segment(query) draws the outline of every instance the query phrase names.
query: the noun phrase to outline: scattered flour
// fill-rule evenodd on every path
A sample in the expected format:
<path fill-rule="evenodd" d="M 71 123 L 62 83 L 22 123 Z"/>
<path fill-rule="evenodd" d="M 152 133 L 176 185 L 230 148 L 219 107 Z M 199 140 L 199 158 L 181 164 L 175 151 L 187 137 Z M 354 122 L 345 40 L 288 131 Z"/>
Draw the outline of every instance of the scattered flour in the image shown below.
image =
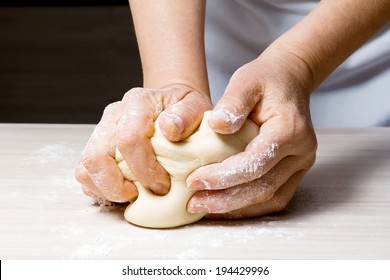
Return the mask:
<path fill-rule="evenodd" d="M 69 143 L 65 142 L 58 142 L 60 143 L 47 145 L 37 150 L 30 153 L 26 159 L 26 164 L 35 164 L 62 163 L 66 164 L 69 160 L 69 158 L 75 155 L 75 150 L 69 147 Z"/>
<path fill-rule="evenodd" d="M 58 240 L 55 251 L 68 252 L 63 255 L 73 259 L 88 259 L 111 258 L 118 255 L 130 258 L 138 258 L 134 253 L 149 250 L 148 256 L 160 259 L 199 259 L 215 252 L 226 249 L 245 250 L 252 248 L 252 244 L 262 242 L 266 245 L 270 242 L 279 243 L 304 238 L 303 234 L 294 229 L 287 226 L 284 222 L 268 221 L 253 222 L 244 221 L 226 222 L 226 226 L 220 222 L 207 221 L 187 226 L 173 230 L 152 230 L 135 227 L 126 223 L 117 223 L 98 229 L 94 223 L 88 224 L 71 223 L 50 227 L 49 229 Z M 70 248 L 65 244 L 73 244 L 79 242 L 79 244 Z M 98 213 L 90 213 L 94 216 Z"/>
<path fill-rule="evenodd" d="M 124 211 L 128 205 L 128 203 L 117 203 L 108 201 L 101 198 L 100 198 L 93 199 L 92 204 L 92 205 L 99 206 L 99 210 L 102 212 L 120 211 Z"/>
<path fill-rule="evenodd" d="M 221 250 L 225 248 L 250 248 L 254 242 L 284 242 L 304 238 L 303 234 L 290 227 L 286 226 L 286 222 L 280 222 L 266 219 L 249 221 L 227 221 L 223 222 L 205 221 L 173 230 L 151 230 L 135 227 L 128 224 L 123 220 L 106 226 L 96 227 L 97 215 L 109 212 L 119 218 L 122 214 L 121 212 L 126 205 L 109 203 L 102 201 L 95 201 L 94 204 L 100 207 L 80 207 L 79 214 L 85 216 L 78 221 L 91 219 L 90 223 L 82 224 L 77 222 L 59 225 L 52 225 L 49 229 L 56 241 L 55 251 L 64 253 L 64 258 L 81 259 L 106 258 L 116 256 L 120 251 L 122 255 L 128 253 L 130 257 L 137 257 L 132 255 L 131 248 L 137 248 L 138 252 L 144 248 L 150 250 L 157 248 L 152 254 L 156 258 L 198 259 L 205 255 L 207 250 Z M 46 217 L 51 218 L 47 205 L 61 203 L 62 207 L 71 207 L 72 203 L 65 200 L 73 195 L 83 197 L 80 186 L 74 179 L 74 169 L 80 152 L 73 150 L 67 142 L 62 142 L 45 146 L 31 153 L 21 161 L 22 168 L 29 168 L 30 172 L 23 174 L 27 179 L 34 170 L 49 167 L 52 172 L 48 174 L 44 174 L 42 179 L 31 185 L 38 191 L 34 199 L 39 201 L 38 205 L 44 205 L 42 212 Z M 266 152 L 266 158 L 273 158 L 278 147 L 271 145 Z M 177 244 L 171 251 L 167 253 L 166 244 Z M 263 189 L 269 189 L 268 185 L 264 184 Z M 40 209 L 35 202 L 35 210 Z M 251 172 L 258 172 L 258 170 L 247 170 Z M 80 198 L 80 202 L 87 201 Z M 79 246 L 73 246 L 74 242 Z"/>
<path fill-rule="evenodd" d="M 74 177 L 74 170 L 79 156 L 79 152 L 72 148 L 71 144 L 64 141 L 43 146 L 31 152 L 20 160 L 18 164 L 18 170 L 22 170 L 18 176 L 19 177 L 30 183 L 26 187 L 35 189 L 34 196 L 35 201 L 38 201 L 43 205 L 60 203 L 64 201 L 64 197 L 68 197 L 73 194 L 80 195 L 82 194 L 81 188 Z M 31 197 L 26 199 L 26 204 L 29 205 L 31 201 Z M 36 174 L 40 174 L 40 178 L 37 178 Z"/>
<path fill-rule="evenodd" d="M 177 259 L 183 260 L 196 259 L 200 257 L 201 253 L 201 251 L 199 249 L 195 248 L 191 248 L 189 249 L 184 251 L 176 255 Z"/>
<path fill-rule="evenodd" d="M 70 253 L 70 259 L 92 259 L 108 257 L 121 250 L 128 250 L 129 257 L 131 254 L 131 248 L 134 246 L 143 246 L 152 248 L 154 244 L 164 242 L 168 235 L 168 233 L 161 231 L 147 231 L 143 229 L 131 227 L 126 223 L 121 225 L 122 231 L 121 229 L 122 234 L 118 234 L 118 228 L 105 228 L 101 230 L 97 230 L 93 225 L 83 225 L 72 223 L 70 224 L 53 226 L 48 229 L 60 239 L 55 250 L 59 250 L 63 251 L 69 249 L 61 244 L 66 244 L 66 241 L 85 240 L 83 237 L 87 236 L 89 237 L 88 241 L 78 247 Z M 128 234 L 123 234 L 123 229 L 128 228 Z M 141 231 L 146 231 L 141 235 Z"/>
<path fill-rule="evenodd" d="M 244 122 L 247 116 L 247 112 L 241 113 L 236 112 L 236 114 L 234 114 L 229 111 L 225 109 L 218 109 L 220 110 L 213 111 L 213 112 L 210 118 L 216 120 L 220 120 L 218 121 L 224 122 L 226 127 L 229 127 L 235 132 L 239 130 L 241 126 Z"/>

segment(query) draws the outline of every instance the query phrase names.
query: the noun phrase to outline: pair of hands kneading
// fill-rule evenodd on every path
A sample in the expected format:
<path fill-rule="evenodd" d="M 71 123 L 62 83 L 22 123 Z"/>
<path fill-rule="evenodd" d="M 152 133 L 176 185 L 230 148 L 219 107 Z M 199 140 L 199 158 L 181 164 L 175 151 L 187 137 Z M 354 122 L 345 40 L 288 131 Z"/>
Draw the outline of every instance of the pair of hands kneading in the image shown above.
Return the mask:
<path fill-rule="evenodd" d="M 76 172 L 76 177 L 83 186 L 84 193 L 90 196 L 116 202 L 137 201 L 129 205 L 124 216 L 133 223 L 148 227 L 171 227 L 193 222 L 205 216 L 209 218 L 236 218 L 255 217 L 282 210 L 292 197 L 301 179 L 315 161 L 316 139 L 310 119 L 308 96 L 302 90 L 301 80 L 283 70 L 282 65 L 275 64 L 271 67 L 258 67 L 262 62 L 257 59 L 240 68 L 233 76 L 223 96 L 213 110 L 207 114 L 199 130 L 204 112 L 212 109 L 209 97 L 185 86 L 180 85 L 170 86 L 163 89 L 151 89 L 139 88 L 130 90 L 121 101 L 107 107 L 84 151 Z M 161 216 L 163 212 L 156 201 L 165 200 L 172 206 L 165 222 Z M 177 188 L 183 190 L 179 208 L 172 203 Z M 148 196 L 151 205 L 141 206 L 143 196 Z M 268 70 L 273 69 L 279 75 L 272 75 Z"/>
<path fill-rule="evenodd" d="M 129 90 L 121 101 L 108 106 L 87 145 L 76 170 L 76 178 L 83 186 L 84 193 L 90 196 L 114 202 L 134 202 L 138 195 L 141 203 L 142 192 L 154 195 L 160 199 L 168 198 L 177 178 L 190 199 L 181 211 L 193 217 L 224 218 L 236 218 L 255 217 L 282 210 L 291 199 L 301 179 L 314 163 L 317 144 L 310 116 L 309 103 L 310 94 L 344 61 L 357 49 L 366 42 L 389 21 L 389 4 L 385 1 L 321 1 L 309 14 L 270 44 L 257 58 L 238 69 L 232 76 L 222 97 L 213 110 L 210 101 L 204 39 L 205 15 L 205 1 L 144 1 L 132 0 L 130 2 L 143 70 L 144 84 L 151 89 L 141 88 Z M 220 158 L 213 154 L 216 144 L 207 144 L 210 137 L 223 144 L 221 151 L 225 152 L 238 131 L 251 121 L 258 127 L 254 135 L 239 141 L 240 147 Z M 211 136 L 201 136 L 202 143 L 199 151 L 191 146 L 191 138 L 201 134 L 202 128 L 197 131 L 205 112 L 211 110 L 202 124 Z M 140 214 L 157 215 L 161 209 L 149 207 Z M 172 162 L 186 170 L 176 174 L 169 167 Z M 180 155 L 179 147 L 187 151 Z M 201 159 L 210 155 L 211 159 L 205 160 Z M 169 159 L 171 163 L 163 163 Z"/>
<path fill-rule="evenodd" d="M 162 228 L 169 227 L 174 227 L 194 222 L 202 218 L 206 213 L 202 211 L 201 213 L 188 213 L 187 209 L 187 203 L 195 191 L 188 189 L 186 185 L 186 179 L 188 175 L 200 166 L 204 166 L 211 163 L 220 162 L 227 158 L 244 150 L 246 146 L 258 133 L 258 127 L 252 122 L 248 120 L 240 130 L 239 132 L 229 135 L 221 135 L 214 132 L 207 123 L 211 112 L 206 110 L 199 128 L 188 138 L 180 142 L 171 142 L 164 136 L 159 126 L 160 118 L 156 120 L 154 133 L 151 139 L 151 143 L 156 154 L 157 160 L 170 175 L 170 182 L 171 184 L 169 192 L 163 196 L 158 196 L 154 194 L 140 183 L 129 168 L 119 151 L 116 152 L 116 159 L 120 168 L 126 179 L 133 181 L 138 190 L 138 199 L 125 210 L 125 218 L 131 223 L 146 227 Z"/>

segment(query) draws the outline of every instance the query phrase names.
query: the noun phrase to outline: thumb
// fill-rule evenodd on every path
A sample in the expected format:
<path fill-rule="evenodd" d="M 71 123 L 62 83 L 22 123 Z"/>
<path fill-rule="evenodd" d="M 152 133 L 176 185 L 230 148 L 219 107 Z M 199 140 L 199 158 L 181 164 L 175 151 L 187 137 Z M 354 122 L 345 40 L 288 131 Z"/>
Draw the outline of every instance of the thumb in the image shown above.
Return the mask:
<path fill-rule="evenodd" d="M 260 83 L 258 83 L 256 79 L 253 79 L 253 74 L 244 68 L 240 68 L 233 74 L 225 91 L 224 94 L 218 102 L 213 111 L 210 117 L 209 122 L 210 127 L 216 132 L 223 134 L 231 134 L 237 132 L 242 126 L 255 105 L 259 100 L 263 88 Z"/>
<path fill-rule="evenodd" d="M 164 135 L 168 140 L 173 141 L 180 141 L 185 139 L 191 135 L 198 127 L 203 117 L 204 112 L 213 109 L 209 98 L 195 91 L 190 91 L 184 98 L 178 102 L 168 107 L 162 114 L 160 121 L 160 127 Z"/>

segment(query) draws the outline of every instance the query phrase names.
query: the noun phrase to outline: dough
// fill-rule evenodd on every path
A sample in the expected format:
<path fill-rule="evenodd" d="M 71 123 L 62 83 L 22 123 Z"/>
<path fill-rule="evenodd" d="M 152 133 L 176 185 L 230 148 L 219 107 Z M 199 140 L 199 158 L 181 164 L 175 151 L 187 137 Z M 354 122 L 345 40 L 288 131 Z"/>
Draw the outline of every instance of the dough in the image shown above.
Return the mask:
<path fill-rule="evenodd" d="M 171 142 L 164 137 L 159 127 L 159 117 L 155 123 L 155 130 L 151 142 L 156 154 L 157 159 L 165 169 L 171 175 L 171 188 L 168 194 L 164 196 L 159 196 L 154 194 L 135 179 L 118 150 L 116 154 L 116 160 L 120 168 L 126 179 L 134 181 L 138 189 L 139 195 L 136 201 L 129 205 L 125 211 L 125 219 L 131 223 L 144 227 L 155 228 L 167 228 L 180 226 L 195 222 L 202 218 L 205 214 L 192 214 L 187 212 L 186 207 L 188 201 L 195 192 L 188 189 L 185 183 L 187 176 L 198 167 L 212 163 L 220 162 L 227 158 L 244 150 L 247 145 L 258 133 L 258 126 L 251 121 L 247 120 L 241 130 L 234 134 L 230 135 L 223 135 L 215 133 L 208 125 L 208 121 L 211 111 L 205 113 L 201 124 L 197 131 L 186 140 L 178 143 Z"/>

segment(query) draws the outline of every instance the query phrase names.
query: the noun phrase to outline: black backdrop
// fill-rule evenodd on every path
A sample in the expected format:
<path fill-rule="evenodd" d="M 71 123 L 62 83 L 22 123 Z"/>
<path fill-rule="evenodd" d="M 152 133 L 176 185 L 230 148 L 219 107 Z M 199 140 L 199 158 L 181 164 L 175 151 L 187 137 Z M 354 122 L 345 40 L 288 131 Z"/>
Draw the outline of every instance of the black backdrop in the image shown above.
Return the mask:
<path fill-rule="evenodd" d="M 127 1 L 108 1 L 0 1 L 0 122 L 59 123 L 97 123 L 105 106 L 111 102 L 119 100 L 129 88 L 142 85 L 142 76 L 139 56 L 130 13 Z"/>

